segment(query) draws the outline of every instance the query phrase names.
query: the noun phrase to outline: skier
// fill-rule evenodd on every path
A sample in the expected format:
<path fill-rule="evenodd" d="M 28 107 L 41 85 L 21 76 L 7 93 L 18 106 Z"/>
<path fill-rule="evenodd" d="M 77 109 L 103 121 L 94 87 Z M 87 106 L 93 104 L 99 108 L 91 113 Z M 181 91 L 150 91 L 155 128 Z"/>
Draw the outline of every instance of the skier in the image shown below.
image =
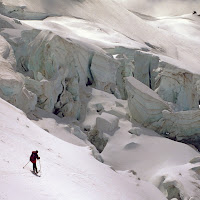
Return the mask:
<path fill-rule="evenodd" d="M 40 157 L 38 155 L 38 151 L 36 150 L 37 151 L 32 151 L 32 153 L 30 157 L 30 160 L 33 164 L 33 171 L 34 173 L 38 173 L 36 163 L 36 159 L 40 159 Z"/>

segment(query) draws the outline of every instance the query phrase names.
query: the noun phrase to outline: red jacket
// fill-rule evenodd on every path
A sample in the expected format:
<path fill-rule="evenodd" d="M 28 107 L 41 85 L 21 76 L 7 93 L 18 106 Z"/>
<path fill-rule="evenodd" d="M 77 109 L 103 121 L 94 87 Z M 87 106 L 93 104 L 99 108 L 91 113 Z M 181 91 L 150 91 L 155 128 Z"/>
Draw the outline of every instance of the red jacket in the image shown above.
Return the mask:
<path fill-rule="evenodd" d="M 30 157 L 30 161 L 33 163 L 36 163 L 36 159 L 40 159 L 40 158 L 37 153 L 36 151 L 33 151 Z"/>

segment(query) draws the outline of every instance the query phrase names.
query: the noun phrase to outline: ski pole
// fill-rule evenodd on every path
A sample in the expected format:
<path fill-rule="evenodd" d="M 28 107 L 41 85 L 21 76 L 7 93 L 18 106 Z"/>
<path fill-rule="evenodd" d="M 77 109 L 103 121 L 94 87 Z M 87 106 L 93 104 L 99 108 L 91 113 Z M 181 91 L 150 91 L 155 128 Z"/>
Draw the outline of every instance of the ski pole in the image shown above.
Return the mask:
<path fill-rule="evenodd" d="M 41 163 L 39 158 L 40 170 L 41 173 Z"/>
<path fill-rule="evenodd" d="M 24 168 L 28 165 L 30 161 L 23 167 Z"/>

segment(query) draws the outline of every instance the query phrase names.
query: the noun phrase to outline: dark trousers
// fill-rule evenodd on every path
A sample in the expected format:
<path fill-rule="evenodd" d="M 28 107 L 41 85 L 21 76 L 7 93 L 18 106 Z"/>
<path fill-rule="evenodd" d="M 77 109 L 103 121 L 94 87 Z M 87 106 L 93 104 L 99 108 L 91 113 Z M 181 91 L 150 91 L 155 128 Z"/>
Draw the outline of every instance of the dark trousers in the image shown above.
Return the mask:
<path fill-rule="evenodd" d="M 34 170 L 37 174 L 38 173 L 37 170 L 37 168 L 36 163 L 33 163 L 33 172 Z"/>

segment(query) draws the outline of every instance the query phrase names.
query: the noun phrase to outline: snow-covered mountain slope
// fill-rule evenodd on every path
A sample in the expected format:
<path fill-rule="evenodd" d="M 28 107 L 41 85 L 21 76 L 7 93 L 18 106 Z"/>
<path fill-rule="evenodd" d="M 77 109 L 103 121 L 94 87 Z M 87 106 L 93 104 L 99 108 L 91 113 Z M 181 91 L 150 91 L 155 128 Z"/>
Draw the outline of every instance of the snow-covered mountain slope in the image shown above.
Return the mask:
<path fill-rule="evenodd" d="M 31 3 L 31 1 L 17 1 L 15 0 L 10 2 L 3 2 L 4 4 L 8 4 L 20 6 L 24 6 L 23 12 L 19 10 L 14 8 L 7 12 L 7 15 L 13 14 L 14 17 L 20 17 L 20 12 L 23 16 L 20 18 L 26 18 L 26 9 L 36 12 L 40 12 L 51 15 L 55 15 L 70 16 L 70 17 L 83 19 L 88 21 L 102 24 L 132 39 L 140 42 L 145 43 L 158 53 L 164 54 L 179 60 L 186 63 L 190 68 L 195 68 L 198 73 L 197 63 L 199 63 L 199 57 L 200 51 L 198 47 L 199 45 L 191 41 L 167 32 L 165 32 L 159 29 L 152 27 L 129 11 L 115 2 L 109 0 L 91 1 L 93 0 L 79 1 L 66 0 L 52 1 L 42 1 Z"/>
<path fill-rule="evenodd" d="M 14 194 L 17 199 L 94 199 L 159 200 L 163 199 L 176 200 L 199 200 L 200 192 L 199 170 L 200 166 L 199 152 L 200 148 L 200 67 L 199 30 L 200 23 L 198 15 L 186 15 L 182 16 L 157 18 L 130 11 L 113 0 L 59 0 L 55 1 L 45 0 L 2 0 L 0 4 L 0 98 L 0 150 L 1 160 L 0 199 L 13 199 Z M 42 177 L 36 177 L 30 171 L 32 167 L 30 163 L 25 169 L 21 168 L 28 162 L 31 151 L 37 149 L 41 157 Z M 24 111 L 26 114 L 14 107 L 15 106 Z M 10 188 L 17 193 L 10 193 Z"/>
<path fill-rule="evenodd" d="M 1 116 L 0 120 L 1 128 L 0 132 L 1 140 L 1 148 L 0 152 L 1 156 L 1 189 L 0 198 L 9 200 L 14 198 L 21 199 L 36 199 L 64 199 L 68 198 L 79 199 L 124 199 L 128 199 L 132 198 L 140 200 L 151 199 L 165 199 L 159 191 L 152 185 L 139 179 L 151 179 L 153 183 L 158 185 L 160 179 L 159 187 L 164 191 L 170 193 L 170 187 L 164 184 L 162 177 L 165 176 L 165 183 L 173 186 L 173 181 L 177 181 L 177 184 L 194 188 L 187 190 L 178 186 L 176 187 L 180 195 L 194 197 L 194 200 L 198 194 L 197 190 L 190 181 L 193 180 L 197 187 L 199 183 L 195 178 L 197 174 L 191 170 L 199 167 L 199 163 L 189 164 L 188 162 L 199 154 L 189 147 L 163 138 L 150 131 L 139 128 L 134 128 L 138 135 L 134 135 L 134 130 L 132 130 L 132 135 L 128 132 L 133 126 L 122 119 L 119 125 L 120 129 L 111 137 L 102 155 L 106 163 L 110 164 L 116 170 L 121 170 L 116 172 L 108 166 L 94 159 L 92 151 L 89 146 L 82 147 L 76 146 L 52 136 L 34 124 L 19 110 L 1 100 Z M 41 168 L 41 178 L 37 177 L 29 172 L 32 168 L 30 163 L 23 169 L 22 167 L 26 164 L 33 149 L 39 149 L 39 154 L 41 157 L 41 166 L 39 163 L 37 168 Z M 58 127 L 56 131 L 54 128 L 54 134 L 62 134 Z M 64 135 L 71 135 L 70 132 L 65 131 Z M 180 174 L 185 177 L 178 181 Z M 194 175 L 188 174 L 189 170 Z M 53 129 L 49 126 L 49 132 Z M 107 105 L 105 96 L 104 101 Z"/>
<path fill-rule="evenodd" d="M 156 26 L 157 27 L 165 30 L 176 34 L 186 36 L 184 37 L 190 40 L 194 40 L 197 44 L 198 43 L 200 42 L 199 30 L 200 24 L 200 16 L 199 16 L 196 14 L 184 14 L 186 15 L 172 17 L 168 16 L 169 17 L 161 17 L 157 18 L 157 20 L 151 22 L 151 24 Z"/>
<path fill-rule="evenodd" d="M 169 199 L 174 187 L 175 193 L 173 197 L 177 197 L 180 195 L 182 199 L 193 197 L 194 199 L 198 199 L 200 192 L 198 188 L 200 183 L 199 178 L 199 174 L 196 169 L 199 169 L 200 163 L 198 162 L 192 162 L 193 158 L 199 158 L 199 152 L 184 144 L 175 142 L 171 140 L 162 137 L 156 133 L 142 127 L 136 123 L 130 123 L 127 119 L 128 116 L 126 112 L 126 101 L 118 100 L 111 95 L 104 92 L 93 89 L 92 92 L 92 99 L 88 104 L 87 111 L 88 109 L 86 121 L 83 124 L 84 127 L 92 127 L 101 133 L 103 132 L 102 138 L 109 140 L 108 141 L 101 155 L 105 163 L 111 166 L 116 170 L 120 170 L 124 171 L 131 170 L 140 178 L 155 184 Z M 115 121 L 110 119 L 115 116 L 118 116 L 119 120 L 118 125 L 115 125 Z M 106 127 L 106 121 L 111 122 L 109 127 L 114 127 L 114 130 L 108 130 Z M 94 111 L 94 107 L 98 105 L 101 115 Z M 105 121 L 98 121 L 101 116 Z M 96 146 L 101 145 L 96 142 Z M 97 127 L 93 127 L 95 123 Z M 106 112 L 109 115 L 105 115 Z"/>
<path fill-rule="evenodd" d="M 162 200 L 166 199 L 162 193 L 154 186 L 139 179 L 130 172 L 119 173 L 114 171 L 109 167 L 95 160 L 89 147 L 79 147 L 63 141 L 51 135 L 34 124 L 19 110 L 0 99 L 0 122 L 1 126 L 0 131 L 0 154 L 1 158 L 0 183 L 0 199 L 12 200 L 15 199 L 36 199 L 40 200 L 51 199 L 83 199 L 87 200 L 92 199 L 111 199 L 115 200 L 120 199 L 154 200 L 158 198 Z M 33 149 L 38 149 L 41 160 L 37 167 L 41 169 L 41 177 L 38 177 L 31 173 L 32 167 L 30 163 L 23 169 L 23 167 L 29 159 L 30 154 Z"/>
<path fill-rule="evenodd" d="M 139 2 L 136 0 L 113 0 L 115 1 L 126 7 L 127 9 L 139 12 L 145 14 L 153 16 L 174 16 L 181 15 L 186 13 L 190 13 L 194 11 L 200 12 L 200 7 L 199 9 L 200 2 L 197 0 L 151 0 L 140 0 Z"/>
<path fill-rule="evenodd" d="M 116 31 L 108 26 L 104 25 L 100 23 L 88 21 L 83 19 L 68 17 L 50 17 L 42 21 L 40 20 L 24 20 L 23 23 L 31 26 L 38 29 L 54 31 L 53 32 L 65 38 L 71 38 L 91 44 L 104 48 L 113 48 L 120 45 L 125 47 L 134 49 L 147 48 L 146 44 L 142 44 L 131 39 L 127 37 L 122 33 Z"/>

